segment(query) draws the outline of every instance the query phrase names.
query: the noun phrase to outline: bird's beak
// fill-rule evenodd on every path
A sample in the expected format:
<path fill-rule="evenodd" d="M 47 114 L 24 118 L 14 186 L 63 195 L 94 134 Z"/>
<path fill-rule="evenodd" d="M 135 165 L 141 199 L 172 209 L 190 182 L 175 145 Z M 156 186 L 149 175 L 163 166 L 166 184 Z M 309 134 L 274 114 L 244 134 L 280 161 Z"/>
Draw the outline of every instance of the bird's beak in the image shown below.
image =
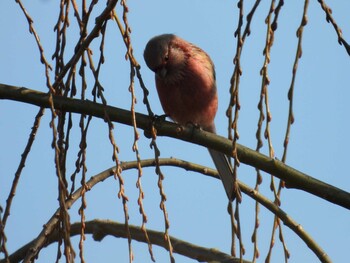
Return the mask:
<path fill-rule="evenodd" d="M 161 78 L 162 78 L 166 77 L 167 73 L 167 69 L 164 67 L 160 67 L 160 68 L 156 70 L 156 75 Z"/>

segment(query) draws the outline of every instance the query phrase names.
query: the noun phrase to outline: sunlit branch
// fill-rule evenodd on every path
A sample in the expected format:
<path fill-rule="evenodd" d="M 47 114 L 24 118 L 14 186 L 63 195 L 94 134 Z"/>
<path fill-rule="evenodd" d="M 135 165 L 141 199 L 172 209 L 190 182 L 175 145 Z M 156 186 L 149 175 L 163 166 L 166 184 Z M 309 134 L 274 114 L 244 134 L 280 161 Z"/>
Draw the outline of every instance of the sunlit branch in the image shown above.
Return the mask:
<path fill-rule="evenodd" d="M 350 209 L 350 193 L 328 184 L 295 169 L 287 165 L 276 159 L 273 159 L 237 143 L 237 150 L 239 158 L 241 162 L 264 171 L 269 174 L 273 175 L 286 182 L 286 188 L 294 188 L 302 190 L 345 208 Z M 183 127 L 167 121 L 152 119 L 148 116 L 140 113 L 135 113 L 138 127 L 144 130 L 146 135 L 150 133 L 150 129 L 152 122 L 157 130 L 157 136 L 166 136 L 183 140 L 214 149 L 224 153 L 228 155 L 232 155 L 232 142 L 223 137 L 191 127 Z M 76 99 L 65 98 L 58 96 L 53 96 L 54 105 L 56 109 L 71 112 L 89 115 L 103 119 L 106 111 L 112 121 L 121 123 L 132 126 L 131 112 L 126 110 L 110 106 L 106 106 L 86 100 L 84 101 Z M 48 94 L 29 89 L 0 84 L 0 99 L 5 99 L 24 102 L 42 107 L 50 107 L 49 96 Z"/>

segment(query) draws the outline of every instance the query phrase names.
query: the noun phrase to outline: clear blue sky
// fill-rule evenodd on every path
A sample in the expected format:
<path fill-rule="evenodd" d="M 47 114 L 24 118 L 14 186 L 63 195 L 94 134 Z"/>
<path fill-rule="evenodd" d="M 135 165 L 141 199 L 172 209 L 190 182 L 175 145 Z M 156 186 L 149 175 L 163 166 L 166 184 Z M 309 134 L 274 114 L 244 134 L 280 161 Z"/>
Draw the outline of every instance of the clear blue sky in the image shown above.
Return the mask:
<path fill-rule="evenodd" d="M 324 13 L 317 1 L 310 1 L 307 26 L 304 31 L 303 54 L 299 64 L 295 87 L 294 108 L 295 122 L 292 128 L 287 163 L 299 170 L 328 183 L 350 192 L 350 173 L 348 168 L 350 141 L 349 136 L 350 60 L 344 48 L 338 44 L 335 30 L 326 22 Z M 129 1 L 129 19 L 135 56 L 141 65 L 143 79 L 150 92 L 149 97 L 154 113 L 163 114 L 154 86 L 154 77 L 145 64 L 142 57 L 144 46 L 152 36 L 164 33 L 174 33 L 200 46 L 210 55 L 216 66 L 219 106 L 216 122 L 218 133 L 225 136 L 227 132 L 227 119 L 225 115 L 229 99 L 228 90 L 233 68 L 232 60 L 236 47 L 236 40 L 233 35 L 237 25 L 238 10 L 235 1 Z M 170 234 L 198 245 L 215 248 L 228 253 L 230 248 L 230 226 L 225 193 L 220 181 L 174 168 L 162 168 L 165 175 L 164 186 L 168 199 L 166 203 L 171 224 Z M 20 181 L 7 226 L 8 248 L 11 252 L 36 237 L 58 206 L 54 154 L 51 148 L 52 132 L 49 126 L 50 116 L 48 111 L 42 120 L 40 129 Z M 0 1 L 0 82 L 47 92 L 44 70 L 33 36 L 29 34 L 27 22 L 15 1 Z M 288 109 L 287 93 L 290 83 L 297 42 L 296 30 L 300 23 L 304 1 L 286 1 L 280 15 L 269 67 L 270 84 L 269 93 L 272 116 L 271 128 L 272 140 L 277 158 L 281 159 Z M 336 263 L 348 260 L 348 247 L 350 243 L 350 211 L 298 190 L 283 190 L 281 207 L 311 235 Z M 242 75 L 240 89 L 241 108 L 239 122 L 240 143 L 254 149 L 256 145 L 255 135 L 259 113 L 257 109 L 261 80 L 259 72 L 263 62 L 263 50 L 266 31 L 264 21 L 268 11 L 268 1 L 262 1 L 251 27 L 252 33 L 246 40 L 242 56 Z M 34 106 L 8 101 L 0 101 L 0 205 L 4 208 L 12 181 L 38 109 Z M 109 104 L 126 109 L 130 109 L 129 76 L 129 62 L 124 60 L 125 48 L 115 24 L 111 21 L 108 26 L 105 48 L 105 61 L 100 77 Z M 118 183 L 110 177 L 87 194 L 86 220 L 105 218 L 123 222 L 122 202 L 117 198 Z M 52 27 L 57 22 L 58 1 L 22 1 L 33 19 L 47 58 L 50 62 L 55 46 L 55 34 Z M 89 177 L 113 165 L 107 125 L 98 119 L 93 119 L 88 137 L 87 164 Z M 88 235 L 85 245 L 86 262 L 128 262 L 127 240 L 108 238 L 98 244 Z M 213 167 L 212 162 L 205 148 L 168 138 L 157 138 L 162 157 L 174 157 Z M 149 217 L 148 229 L 163 230 L 164 224 L 159 205 L 160 200 L 154 168 L 144 169 L 143 182 L 146 212 Z M 240 211 L 244 244 L 246 249 L 245 259 L 251 260 L 253 248 L 251 241 L 254 219 L 254 202 L 244 195 Z M 317 258 L 293 232 L 284 226 L 284 236 L 291 255 L 290 262 L 318 262 Z M 133 132 L 131 127 L 115 124 L 115 140 L 120 148 L 120 160 L 126 161 L 136 159 L 132 150 Z M 140 225 L 142 219 L 138 211 L 135 171 L 124 172 L 131 224 Z M 259 235 L 260 263 L 265 260 L 274 216 L 261 207 Z M 327 1 L 333 10 L 333 14 L 346 39 L 350 42 L 349 1 Z M 73 172 L 79 145 L 79 116 L 75 115 L 70 152 L 68 156 L 68 175 Z M 151 262 L 145 244 L 132 242 L 136 262 Z M 239 179 L 253 186 L 255 179 L 255 169 L 242 164 L 239 170 Z M 56 244 L 40 252 L 39 262 L 53 262 L 56 256 Z M 153 153 L 149 148 L 150 140 L 142 136 L 139 142 L 141 158 L 153 158 Z M 282 262 L 284 254 L 277 235 L 272 262 Z M 75 18 L 71 12 L 68 42 L 78 39 Z M 168 256 L 164 250 L 153 247 L 157 262 L 167 262 Z M 265 174 L 261 192 L 272 199 L 272 194 L 269 190 L 270 176 Z M 136 82 L 138 100 L 137 111 L 146 113 L 139 86 Z M 78 202 L 70 211 L 72 222 L 78 221 Z M 99 40 L 95 39 L 91 46 L 94 50 L 95 65 L 97 65 Z M 71 57 L 75 45 L 67 44 L 66 61 Z M 176 262 L 193 262 L 188 259 L 175 254 Z M 104 1 L 100 1 L 94 16 L 104 7 Z M 78 252 L 78 238 L 72 238 Z M 249 12 L 251 3 L 246 3 L 245 12 Z M 92 80 L 88 85 L 89 96 L 93 84 Z M 267 154 L 267 141 L 262 151 Z M 118 3 L 117 7 L 119 15 L 122 7 Z"/>

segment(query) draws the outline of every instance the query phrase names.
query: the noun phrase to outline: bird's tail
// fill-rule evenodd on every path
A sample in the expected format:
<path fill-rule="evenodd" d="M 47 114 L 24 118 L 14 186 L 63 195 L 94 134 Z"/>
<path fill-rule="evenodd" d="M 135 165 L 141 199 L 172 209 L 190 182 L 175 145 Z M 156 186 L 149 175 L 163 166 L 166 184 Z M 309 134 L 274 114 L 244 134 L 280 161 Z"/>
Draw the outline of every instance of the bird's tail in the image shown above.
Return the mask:
<path fill-rule="evenodd" d="M 208 150 L 212 158 L 217 169 L 225 189 L 227 195 L 230 201 L 233 201 L 235 198 L 235 189 L 234 191 L 235 185 L 232 167 L 226 155 L 222 153 L 212 149 L 208 148 Z"/>

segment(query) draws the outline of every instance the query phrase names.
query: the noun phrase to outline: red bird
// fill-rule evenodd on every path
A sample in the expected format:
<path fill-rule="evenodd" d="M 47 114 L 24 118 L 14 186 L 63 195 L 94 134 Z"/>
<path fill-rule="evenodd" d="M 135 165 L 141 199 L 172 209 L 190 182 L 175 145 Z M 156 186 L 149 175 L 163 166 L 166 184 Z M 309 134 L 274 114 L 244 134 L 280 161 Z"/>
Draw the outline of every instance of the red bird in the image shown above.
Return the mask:
<path fill-rule="evenodd" d="M 147 43 L 144 53 L 144 58 L 147 65 L 155 74 L 156 86 L 161 104 L 165 113 L 172 119 L 179 124 L 184 125 L 191 123 L 198 125 L 206 131 L 214 133 L 216 132 L 214 120 L 217 111 L 218 103 L 214 65 L 208 54 L 198 47 L 188 42 L 173 34 L 164 34 L 153 38 Z M 234 182 L 232 168 L 226 156 L 219 152 L 208 148 L 210 154 L 220 175 L 222 181 L 227 195 L 230 201 L 234 200 Z"/>

